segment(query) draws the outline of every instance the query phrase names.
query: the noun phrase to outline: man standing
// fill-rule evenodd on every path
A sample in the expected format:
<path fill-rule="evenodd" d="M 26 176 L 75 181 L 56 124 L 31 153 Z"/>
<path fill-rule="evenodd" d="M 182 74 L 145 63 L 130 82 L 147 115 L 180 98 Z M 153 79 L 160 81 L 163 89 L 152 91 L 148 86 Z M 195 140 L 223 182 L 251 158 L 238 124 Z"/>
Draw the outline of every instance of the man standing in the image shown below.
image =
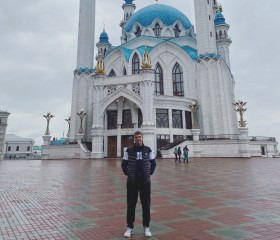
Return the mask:
<path fill-rule="evenodd" d="M 150 176 L 153 174 L 156 167 L 156 163 L 154 155 L 149 147 L 143 144 L 143 137 L 142 132 L 138 131 L 134 133 L 134 145 L 130 147 L 125 151 L 122 163 L 122 169 L 125 175 L 127 175 L 127 229 L 124 234 L 124 237 L 130 237 L 133 233 L 134 224 L 135 218 L 135 210 L 138 198 L 138 193 L 140 193 L 140 198 L 142 206 L 142 213 L 144 232 L 145 237 L 151 237 L 152 235 L 149 229 L 150 220 L 151 186 Z"/>

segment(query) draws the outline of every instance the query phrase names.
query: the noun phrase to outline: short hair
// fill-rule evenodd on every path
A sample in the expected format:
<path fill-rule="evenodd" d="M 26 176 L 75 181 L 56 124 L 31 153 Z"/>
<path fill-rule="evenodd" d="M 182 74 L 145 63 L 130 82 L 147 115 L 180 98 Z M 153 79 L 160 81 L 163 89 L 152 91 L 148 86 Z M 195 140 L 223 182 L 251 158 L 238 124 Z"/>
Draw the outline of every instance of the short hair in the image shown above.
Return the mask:
<path fill-rule="evenodd" d="M 136 131 L 134 134 L 134 136 L 139 135 L 143 136 L 142 132 L 140 131 Z"/>

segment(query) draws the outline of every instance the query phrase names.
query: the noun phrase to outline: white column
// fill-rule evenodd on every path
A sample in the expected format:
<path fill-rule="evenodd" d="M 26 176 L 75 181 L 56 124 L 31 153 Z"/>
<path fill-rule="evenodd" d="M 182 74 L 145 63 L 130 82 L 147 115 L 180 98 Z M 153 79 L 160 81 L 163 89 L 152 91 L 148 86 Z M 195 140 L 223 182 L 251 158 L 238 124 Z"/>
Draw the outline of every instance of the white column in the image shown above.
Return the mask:
<path fill-rule="evenodd" d="M 191 129 L 191 132 L 193 136 L 193 141 L 199 141 L 200 129 Z"/>
<path fill-rule="evenodd" d="M 143 120 L 142 129 L 144 144 L 150 147 L 155 154 L 156 147 L 155 144 L 155 120 L 153 104 L 154 81 L 154 71 L 152 70 L 142 70 L 141 73 L 143 77 L 143 81 L 141 85 L 141 93 L 143 100 L 143 104 L 142 108 L 143 112 Z"/>
<path fill-rule="evenodd" d="M 90 93 L 88 91 L 90 84 L 89 72 L 85 73 L 78 72 L 81 67 L 83 69 L 89 68 L 87 69 L 93 69 L 94 47 L 95 23 L 95 0 L 80 0 L 79 23 L 78 38 L 77 57 L 77 61 L 76 68 L 75 75 L 73 80 L 72 99 L 71 110 L 70 133 L 69 141 L 71 142 L 77 140 L 78 118 L 76 113 L 83 109 L 87 114 L 91 114 L 89 111 L 89 97 Z M 88 125 L 87 121 L 85 124 L 85 129 L 87 138 L 89 137 L 89 133 L 90 129 L 87 129 Z M 87 118 L 89 122 L 92 118 Z"/>
<path fill-rule="evenodd" d="M 89 89 L 92 83 L 92 77 L 89 73 L 85 74 L 78 74 L 76 73 L 73 81 L 72 100 L 71 110 L 70 131 L 70 137 L 69 141 L 71 142 L 77 140 L 77 136 L 80 122 L 77 113 L 78 112 L 82 109 L 87 113 L 87 115 L 91 114 L 90 109 L 91 111 L 91 105 L 89 101 Z M 87 133 L 91 129 L 87 129 L 89 120 L 92 121 L 91 117 L 87 118 L 86 118 L 84 126 L 85 126 L 85 132 Z"/>
<path fill-rule="evenodd" d="M 238 128 L 238 130 L 240 135 L 239 140 L 239 153 L 240 157 L 244 157 L 249 158 L 251 157 L 250 148 L 250 141 L 248 137 L 248 128 L 242 127 Z"/>
<path fill-rule="evenodd" d="M 121 154 L 121 144 L 122 146 L 121 141 L 121 124 L 118 124 L 117 135 L 117 157 L 122 157 Z"/>
<path fill-rule="evenodd" d="M 91 158 L 104 158 L 103 144 L 104 136 L 104 131 L 103 114 L 101 107 L 101 103 L 103 99 L 104 95 L 104 88 L 100 83 L 104 82 L 105 75 L 99 75 L 101 76 L 96 75 L 94 81 L 96 84 L 93 88 L 93 122 L 91 131 L 92 139 L 92 149 Z"/>
<path fill-rule="evenodd" d="M 168 109 L 168 114 L 169 128 L 170 142 L 173 142 L 174 141 L 173 137 L 172 124 L 172 109 Z"/>
<path fill-rule="evenodd" d="M 43 145 L 49 145 L 50 143 L 51 136 L 49 135 L 44 135 L 42 136 L 43 140 Z"/>
<path fill-rule="evenodd" d="M 89 68 L 89 69 L 93 68 L 94 48 L 95 23 L 95 0 L 80 0 L 79 26 L 78 39 L 77 65 L 77 69 L 82 68 Z"/>
<path fill-rule="evenodd" d="M 213 1 L 209 1 L 205 0 L 194 0 L 195 12 L 196 27 L 197 41 L 197 47 L 199 54 L 210 53 L 217 53 L 216 38 L 215 31 L 214 20 Z"/>

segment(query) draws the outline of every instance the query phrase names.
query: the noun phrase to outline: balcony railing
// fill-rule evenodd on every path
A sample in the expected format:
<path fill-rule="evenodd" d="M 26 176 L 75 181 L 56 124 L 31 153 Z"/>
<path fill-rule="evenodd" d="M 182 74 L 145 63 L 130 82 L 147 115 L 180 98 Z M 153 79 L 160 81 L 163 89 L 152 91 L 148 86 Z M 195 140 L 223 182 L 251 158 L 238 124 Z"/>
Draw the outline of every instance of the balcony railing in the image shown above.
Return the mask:
<path fill-rule="evenodd" d="M 249 136 L 250 141 L 263 141 L 272 142 L 276 142 L 276 138 L 275 137 L 271 137 L 257 136 Z"/>
<path fill-rule="evenodd" d="M 238 140 L 240 135 L 236 134 L 222 134 L 218 135 L 200 135 L 199 138 L 200 141 L 211 140 Z"/>

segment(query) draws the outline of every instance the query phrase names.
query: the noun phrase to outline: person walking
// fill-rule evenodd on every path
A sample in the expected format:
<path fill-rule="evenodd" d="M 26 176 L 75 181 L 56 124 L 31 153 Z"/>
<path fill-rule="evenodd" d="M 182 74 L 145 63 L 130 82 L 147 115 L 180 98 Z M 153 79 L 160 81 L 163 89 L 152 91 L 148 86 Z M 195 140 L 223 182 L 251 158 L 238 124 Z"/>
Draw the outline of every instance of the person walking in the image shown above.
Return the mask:
<path fill-rule="evenodd" d="M 189 163 L 188 158 L 188 154 L 189 150 L 187 144 L 183 149 L 184 163 L 187 161 L 187 163 Z"/>
<path fill-rule="evenodd" d="M 175 156 L 175 162 L 177 162 L 178 158 L 178 152 L 177 147 L 175 147 L 173 152 Z"/>
<path fill-rule="evenodd" d="M 145 237 L 151 237 L 152 234 L 149 228 L 150 222 L 151 186 L 151 181 L 150 176 L 154 173 L 156 166 L 156 161 L 153 153 L 151 149 L 143 144 L 143 134 L 139 131 L 134 132 L 134 145 L 130 147 L 125 151 L 122 163 L 122 168 L 123 172 L 127 177 L 127 229 L 123 236 L 128 238 L 132 236 L 134 227 L 135 215 L 135 210 L 138 198 L 138 193 L 140 193 L 140 199 L 142 206 L 142 222 L 144 229 L 144 233 Z"/>
<path fill-rule="evenodd" d="M 182 153 L 180 145 L 178 148 L 178 159 L 180 163 L 181 161 L 181 157 Z"/>

